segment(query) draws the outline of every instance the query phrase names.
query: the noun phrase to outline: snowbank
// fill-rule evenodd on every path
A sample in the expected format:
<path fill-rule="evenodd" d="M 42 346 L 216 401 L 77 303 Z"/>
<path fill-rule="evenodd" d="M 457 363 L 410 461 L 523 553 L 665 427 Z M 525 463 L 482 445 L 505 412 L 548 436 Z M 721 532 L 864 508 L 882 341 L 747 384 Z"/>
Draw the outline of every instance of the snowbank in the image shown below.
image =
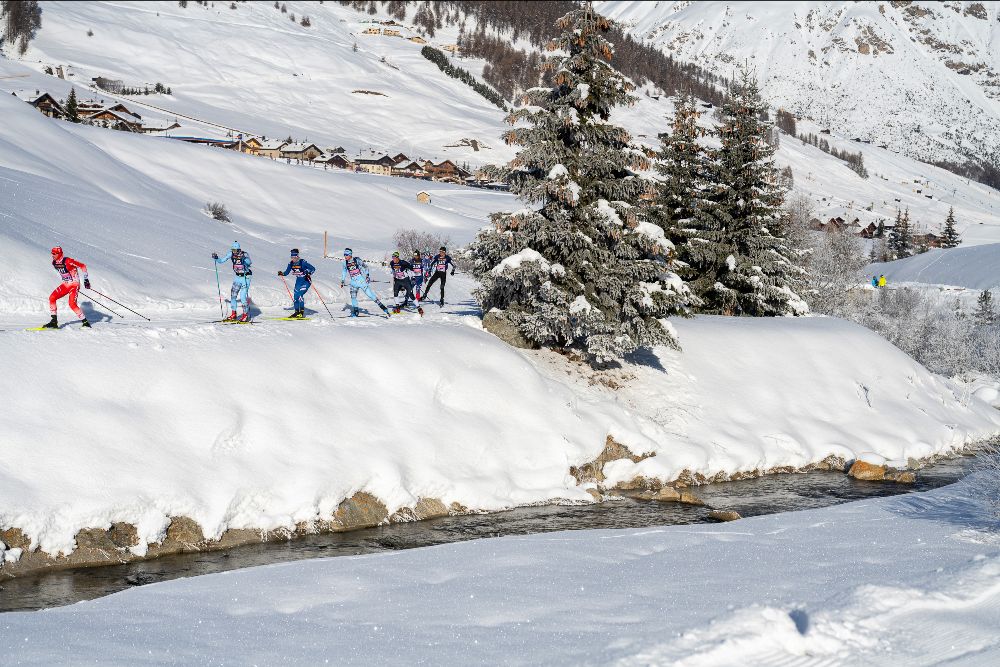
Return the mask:
<path fill-rule="evenodd" d="M 162 537 L 172 516 L 191 517 L 210 539 L 229 529 L 292 529 L 301 523 L 328 520 L 343 500 L 362 490 L 380 499 L 390 513 L 429 497 L 487 510 L 560 498 L 590 500 L 569 469 L 596 459 L 609 434 L 633 452 L 653 455 L 637 463 L 624 458 L 604 465 L 607 487 L 640 476 L 670 481 L 685 475 L 706 479 L 808 465 L 834 454 L 848 460 L 871 452 L 897 464 L 947 451 L 1000 431 L 1000 413 L 933 374 L 867 330 L 835 319 L 700 318 L 676 323 L 685 352 L 661 351 L 646 363 L 595 375 L 551 352 L 517 352 L 478 328 L 478 317 L 430 314 L 425 318 L 311 320 L 299 323 L 269 322 L 243 328 L 191 323 L 133 326 L 102 324 L 91 330 L 0 333 L 0 399 L 6 410 L 0 424 L 0 528 L 20 527 L 35 545 L 50 554 L 72 551 L 77 530 L 126 522 L 137 526 L 136 554 Z"/>
<path fill-rule="evenodd" d="M 954 663 L 988 665 L 1000 662 L 1000 563 L 997 534 L 979 529 L 960 486 L 931 492 L 746 519 L 730 524 L 620 530 L 579 531 L 472 541 L 375 555 L 303 561 L 147 585 L 93 601 L 41 612 L 3 614 L 0 653 L 11 664 L 325 664 L 361 665 L 582 664 L 651 665 L 815 664 L 918 665 Z"/>

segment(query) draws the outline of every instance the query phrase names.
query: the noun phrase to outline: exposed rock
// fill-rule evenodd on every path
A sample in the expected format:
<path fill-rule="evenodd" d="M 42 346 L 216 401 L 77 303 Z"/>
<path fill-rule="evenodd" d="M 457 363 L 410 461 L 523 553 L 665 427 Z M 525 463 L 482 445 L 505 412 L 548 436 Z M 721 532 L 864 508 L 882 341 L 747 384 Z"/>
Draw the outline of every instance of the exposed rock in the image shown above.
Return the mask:
<path fill-rule="evenodd" d="M 469 508 L 457 502 L 452 502 L 449 507 L 449 514 L 464 514 L 469 512 Z"/>
<path fill-rule="evenodd" d="M 524 349 L 537 349 L 539 346 L 525 337 L 514 324 L 503 318 L 502 312 L 492 310 L 484 315 L 482 322 L 483 328 L 513 347 Z"/>
<path fill-rule="evenodd" d="M 663 485 L 660 481 L 654 478 L 649 478 L 642 476 L 636 476 L 630 480 L 618 483 L 613 488 L 616 490 L 625 492 L 642 491 L 656 491 Z"/>
<path fill-rule="evenodd" d="M 650 453 L 639 455 L 634 454 L 625 446 L 618 442 L 608 435 L 606 439 L 606 445 L 596 459 L 580 466 L 572 466 L 569 473 L 576 478 L 578 484 L 589 482 L 602 482 L 606 479 L 603 473 L 603 468 L 606 463 L 616 460 L 627 459 L 637 463 L 654 455 Z"/>
<path fill-rule="evenodd" d="M 230 548 L 255 543 L 259 543 L 269 541 L 275 541 L 279 539 L 288 539 L 291 535 L 290 531 L 284 530 L 270 531 L 272 532 L 250 529 L 229 529 L 223 533 L 219 540 L 212 542 L 206 546 L 213 550 Z"/>
<path fill-rule="evenodd" d="M 803 472 L 827 470 L 832 471 L 839 471 L 844 472 L 847 468 L 847 461 L 842 457 L 834 455 L 829 455 L 821 461 L 806 466 L 801 469 Z"/>
<path fill-rule="evenodd" d="M 851 466 L 847 474 L 859 480 L 870 481 L 881 481 L 885 479 L 886 467 L 882 465 L 868 463 L 857 459 Z"/>
<path fill-rule="evenodd" d="M 171 517 L 171 522 L 168 527 L 166 532 L 166 536 L 163 542 L 163 547 L 168 549 L 175 545 L 180 546 L 182 551 L 198 550 L 198 546 L 205 540 L 202 529 L 199 524 L 190 518 L 181 516 L 182 517 Z"/>
<path fill-rule="evenodd" d="M 734 521 L 742 518 L 738 512 L 731 510 L 722 510 L 714 509 L 709 512 L 709 518 L 722 522 Z"/>
<path fill-rule="evenodd" d="M 340 504 L 334 515 L 334 520 L 344 530 L 376 526 L 388 519 L 388 511 L 386 507 L 379 499 L 367 492 L 358 492 Z"/>
<path fill-rule="evenodd" d="M 30 547 L 30 539 L 24 534 L 20 528 L 10 528 L 8 529 L 0 530 L 0 541 L 6 544 L 8 549 L 20 548 L 27 549 Z"/>
<path fill-rule="evenodd" d="M 694 505 L 706 505 L 702 499 L 691 492 L 686 490 L 681 490 L 680 495 L 679 502 Z"/>
<path fill-rule="evenodd" d="M 414 512 L 417 519 L 420 520 L 449 516 L 449 510 L 440 499 L 432 498 L 420 498 L 414 508 Z"/>
<path fill-rule="evenodd" d="M 113 544 L 120 549 L 126 549 L 139 544 L 138 532 L 135 526 L 129 523 L 123 522 L 115 522 L 108 532 L 108 537 Z"/>
<path fill-rule="evenodd" d="M 916 482 L 916 475 L 913 471 L 891 469 L 886 472 L 885 479 L 887 481 L 891 481 L 904 484 L 912 484 Z"/>
<path fill-rule="evenodd" d="M 592 497 L 595 502 L 599 502 L 603 500 L 603 495 L 598 489 L 594 488 L 586 489 L 587 493 Z"/>
<path fill-rule="evenodd" d="M 113 551 L 118 548 L 110 538 L 110 531 L 98 528 L 81 529 L 75 537 L 77 549 L 95 549 Z"/>
<path fill-rule="evenodd" d="M 663 502 L 681 502 L 682 493 L 675 488 L 670 486 L 664 486 L 656 492 L 653 498 L 655 500 Z"/>

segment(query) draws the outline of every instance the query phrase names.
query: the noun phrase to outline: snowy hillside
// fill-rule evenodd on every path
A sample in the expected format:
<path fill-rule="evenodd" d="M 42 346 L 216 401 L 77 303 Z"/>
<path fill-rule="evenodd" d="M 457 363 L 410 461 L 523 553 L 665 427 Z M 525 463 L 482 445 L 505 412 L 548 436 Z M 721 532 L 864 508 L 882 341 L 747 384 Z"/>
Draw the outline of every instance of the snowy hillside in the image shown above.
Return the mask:
<path fill-rule="evenodd" d="M 597 3 L 600 10 L 632 27 L 634 36 L 652 43 L 680 60 L 692 62 L 719 74 L 730 76 L 736 64 L 747 61 L 757 70 L 770 101 L 844 135 L 887 145 L 889 149 L 923 159 L 950 159 L 961 163 L 966 153 L 995 164 L 1000 158 L 1000 13 L 996 2 L 771 2 L 765 3 L 609 0 Z"/>
<path fill-rule="evenodd" d="M 879 263 L 871 265 L 867 272 L 885 274 L 893 283 L 919 283 L 963 287 L 976 290 L 996 289 L 1000 284 L 1000 244 L 989 244 L 972 247 L 960 247 L 952 249 L 934 249 L 925 253 L 887 263 Z"/>

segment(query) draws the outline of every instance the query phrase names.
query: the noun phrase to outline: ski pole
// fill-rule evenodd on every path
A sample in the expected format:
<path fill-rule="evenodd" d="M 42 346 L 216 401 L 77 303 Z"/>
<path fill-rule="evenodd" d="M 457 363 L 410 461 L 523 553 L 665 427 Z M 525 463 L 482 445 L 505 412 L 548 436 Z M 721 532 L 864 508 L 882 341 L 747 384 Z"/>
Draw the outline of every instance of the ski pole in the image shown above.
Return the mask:
<path fill-rule="evenodd" d="M 223 303 L 221 293 L 221 286 L 219 278 L 218 263 L 215 263 L 215 271 L 217 282 L 217 287 L 218 295 L 220 310 L 220 317 L 225 321 L 225 316 L 224 309 L 222 303 Z"/>
<path fill-rule="evenodd" d="M 284 276 L 279 274 L 279 277 L 284 285 L 290 299 L 294 302 L 294 298 L 291 293 L 288 286 L 286 280 L 285 282 Z"/>
<path fill-rule="evenodd" d="M 127 306 L 100 292 L 91 288 L 90 291 L 96 293 L 102 297 L 124 308 L 148 321 L 152 321 L 149 318 L 133 310 Z"/>
<path fill-rule="evenodd" d="M 323 299 L 319 291 L 314 282 L 310 279 L 310 285 L 316 293 L 321 302 L 331 318 L 333 318 L 332 312 L 330 310 Z"/>
<path fill-rule="evenodd" d="M 87 297 L 98 305 L 108 310 L 116 316 L 123 319 L 123 316 L 109 307 L 105 304 L 99 301 L 93 296 L 88 294 Z"/>

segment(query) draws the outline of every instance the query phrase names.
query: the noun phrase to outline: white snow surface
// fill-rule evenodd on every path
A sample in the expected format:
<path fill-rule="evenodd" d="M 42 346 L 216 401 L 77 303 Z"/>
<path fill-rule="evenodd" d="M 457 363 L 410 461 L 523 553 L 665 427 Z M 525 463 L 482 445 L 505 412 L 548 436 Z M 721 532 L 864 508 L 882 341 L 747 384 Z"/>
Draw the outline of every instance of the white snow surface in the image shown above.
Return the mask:
<path fill-rule="evenodd" d="M 983 245 L 948 249 L 932 249 L 927 252 L 891 262 L 873 264 L 865 269 L 867 275 L 884 274 L 891 284 L 902 283 L 922 283 L 936 285 L 956 286 L 979 290 L 993 289 L 1000 286 L 1000 244 Z"/>
<path fill-rule="evenodd" d="M 372 492 L 393 512 L 426 496 L 491 510 L 556 499 L 589 500 L 568 469 L 596 458 L 608 433 L 634 451 L 658 454 L 638 463 L 620 459 L 604 466 L 609 485 L 640 475 L 673 480 L 685 469 L 705 475 L 808 464 L 835 453 L 848 459 L 871 451 L 896 464 L 948 450 L 1000 431 L 1000 415 L 987 404 L 925 369 L 869 331 L 835 319 L 700 318 L 675 322 L 685 352 L 658 350 L 648 366 L 629 365 L 612 376 L 626 386 L 615 392 L 592 382 L 579 366 L 552 352 L 521 353 L 479 329 L 478 317 L 431 314 L 426 318 L 328 320 L 229 327 L 180 321 L 132 326 L 98 324 L 93 331 L 0 332 L 0 352 L 6 362 L 0 385 L 5 414 L 0 430 L 5 456 L 0 468 L 0 527 L 20 526 L 37 546 L 50 553 L 72 551 L 77 530 L 124 521 L 137 525 L 141 544 L 161 539 L 170 516 L 189 515 L 212 537 L 229 528 L 275 529 L 331 515 L 341 501 L 358 491 Z M 401 360 L 396 350 L 421 350 Z"/>
<path fill-rule="evenodd" d="M 1000 535 L 980 520 L 963 484 L 928 492 L 746 519 L 734 523 L 619 530 L 589 530 L 481 540 L 364 556 L 300 561 L 141 586 L 101 599 L 45 611 L 10 613 L 0 616 L 0 653 L 10 665 L 64 665 L 96 662 L 105 665 L 165 664 L 520 665 L 901 665 L 995 665 L 1000 656 Z"/>

